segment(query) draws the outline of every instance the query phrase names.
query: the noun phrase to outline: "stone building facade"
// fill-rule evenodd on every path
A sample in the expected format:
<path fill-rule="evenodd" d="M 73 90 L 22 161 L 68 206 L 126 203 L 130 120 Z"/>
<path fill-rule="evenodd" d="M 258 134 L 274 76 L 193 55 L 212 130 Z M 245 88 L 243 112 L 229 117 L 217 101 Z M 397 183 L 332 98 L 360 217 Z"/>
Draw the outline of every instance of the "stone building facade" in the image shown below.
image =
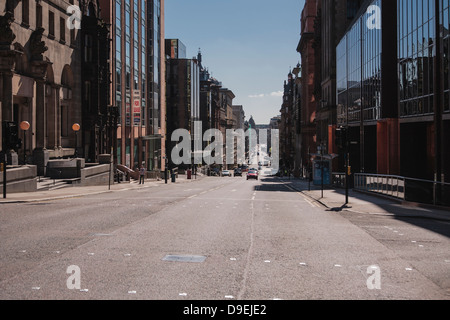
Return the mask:
<path fill-rule="evenodd" d="M 10 164 L 17 164 L 26 152 L 28 161 L 38 165 L 38 174 L 43 175 L 48 159 L 74 156 L 77 144 L 82 139 L 71 128 L 74 123 L 81 124 L 82 119 L 80 81 L 81 76 L 78 37 L 79 30 L 67 28 L 66 22 L 72 16 L 67 13 L 67 8 L 74 3 L 60 0 L 50 1 L 8 0 L 0 2 L 0 83 L 1 119 L 18 125 L 23 121 L 30 122 L 30 129 L 26 131 L 19 130 L 19 136 L 23 141 L 22 147 L 15 150 L 3 150 L 11 155 L 18 154 L 18 157 L 10 156 Z"/>

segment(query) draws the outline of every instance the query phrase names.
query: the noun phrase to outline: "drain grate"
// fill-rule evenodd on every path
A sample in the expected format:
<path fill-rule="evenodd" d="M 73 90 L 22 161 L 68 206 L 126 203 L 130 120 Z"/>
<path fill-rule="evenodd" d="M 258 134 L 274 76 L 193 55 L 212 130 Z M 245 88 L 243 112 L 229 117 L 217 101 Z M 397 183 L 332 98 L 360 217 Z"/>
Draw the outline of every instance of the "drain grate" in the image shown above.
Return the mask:
<path fill-rule="evenodd" d="M 162 259 L 163 261 L 178 262 L 200 263 L 203 263 L 206 259 L 206 257 L 204 256 L 188 255 L 167 255 Z"/>

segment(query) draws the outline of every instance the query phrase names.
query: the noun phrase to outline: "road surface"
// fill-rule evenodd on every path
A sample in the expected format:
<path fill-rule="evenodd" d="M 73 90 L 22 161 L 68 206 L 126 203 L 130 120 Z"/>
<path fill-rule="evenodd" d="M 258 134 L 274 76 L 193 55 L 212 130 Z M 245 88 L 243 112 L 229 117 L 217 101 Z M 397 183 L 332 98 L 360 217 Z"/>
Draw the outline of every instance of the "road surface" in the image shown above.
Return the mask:
<path fill-rule="evenodd" d="M 427 220 L 426 225 L 392 217 L 328 211 L 274 177 L 262 177 L 257 181 L 246 181 L 245 176 L 236 178 L 206 177 L 196 182 L 155 186 L 126 191 L 36 203 L 2 204 L 0 218 L 0 298 L 4 300 L 14 299 L 135 300 L 295 300 L 450 299 L 450 238 L 443 230 L 449 230 L 448 222 Z"/>

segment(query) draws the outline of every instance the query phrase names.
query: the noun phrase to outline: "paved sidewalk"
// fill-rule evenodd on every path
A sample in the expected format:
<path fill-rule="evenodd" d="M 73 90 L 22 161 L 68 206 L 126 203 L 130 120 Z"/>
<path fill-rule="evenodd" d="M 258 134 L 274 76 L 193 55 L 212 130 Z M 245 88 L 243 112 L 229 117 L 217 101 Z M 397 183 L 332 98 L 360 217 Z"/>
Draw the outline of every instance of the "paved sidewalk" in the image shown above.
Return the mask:
<path fill-rule="evenodd" d="M 450 221 L 450 209 L 405 202 L 400 200 L 379 195 L 374 195 L 353 190 L 349 190 L 349 203 L 345 204 L 345 189 L 324 189 L 322 198 L 321 186 L 315 186 L 313 183 L 309 184 L 307 180 L 290 178 L 279 178 L 283 183 L 310 198 L 312 202 L 317 202 L 329 211 L 342 212 L 351 212 L 376 215 L 386 215 L 406 217 L 425 218 L 429 218 L 447 221 Z"/>
<path fill-rule="evenodd" d="M 119 183 L 114 183 L 109 187 L 108 185 L 98 186 L 76 187 L 76 186 L 53 190 L 42 190 L 34 192 L 20 193 L 7 193 L 6 199 L 4 199 L 2 194 L 0 194 L 0 204 L 5 203 L 12 203 L 33 202 L 55 200 L 68 198 L 72 198 L 90 195 L 113 192 L 117 192 L 136 189 L 159 187 L 165 185 L 165 179 L 159 180 L 159 181 L 152 179 L 147 179 L 143 185 L 139 185 L 137 181 Z M 176 180 L 175 184 L 186 183 L 199 181 L 204 177 L 198 174 L 196 180 L 195 178 L 188 180 L 186 175 L 180 175 Z M 169 178 L 168 184 L 173 184 Z"/>

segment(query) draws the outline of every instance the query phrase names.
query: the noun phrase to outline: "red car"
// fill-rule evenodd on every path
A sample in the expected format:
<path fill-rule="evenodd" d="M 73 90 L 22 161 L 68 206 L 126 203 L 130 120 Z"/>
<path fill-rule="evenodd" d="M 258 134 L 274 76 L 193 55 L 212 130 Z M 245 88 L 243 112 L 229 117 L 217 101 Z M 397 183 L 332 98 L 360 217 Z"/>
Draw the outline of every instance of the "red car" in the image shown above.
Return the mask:
<path fill-rule="evenodd" d="M 247 174 L 247 180 L 252 179 L 258 180 L 258 172 L 255 170 L 249 170 Z"/>

